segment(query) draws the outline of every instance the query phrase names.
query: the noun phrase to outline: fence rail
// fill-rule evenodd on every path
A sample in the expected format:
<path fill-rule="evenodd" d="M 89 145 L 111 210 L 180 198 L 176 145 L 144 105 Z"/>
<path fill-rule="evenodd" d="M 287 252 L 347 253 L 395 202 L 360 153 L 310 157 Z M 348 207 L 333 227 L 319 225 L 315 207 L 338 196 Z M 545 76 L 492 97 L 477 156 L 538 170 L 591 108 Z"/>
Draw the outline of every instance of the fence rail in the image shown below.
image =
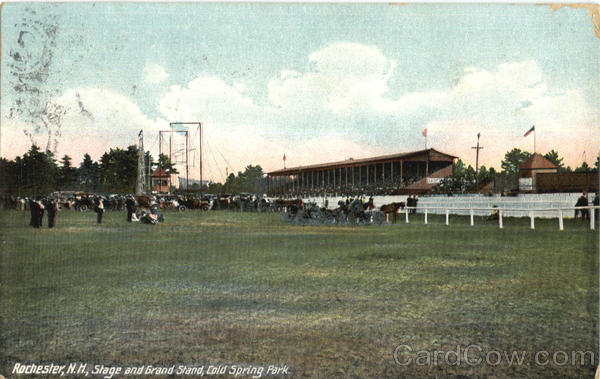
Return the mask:
<path fill-rule="evenodd" d="M 497 217 L 499 228 L 503 229 L 503 219 L 510 211 L 519 212 L 527 212 L 530 219 L 530 228 L 535 230 L 535 214 L 542 212 L 553 212 L 558 219 L 559 226 L 559 230 L 564 230 L 563 211 L 581 211 L 583 216 L 583 212 L 587 210 L 590 223 L 590 229 L 595 231 L 595 210 L 599 210 L 600 206 L 561 207 L 547 208 L 511 208 L 489 207 L 434 207 L 427 206 L 423 207 L 406 207 L 400 211 L 405 214 L 405 223 L 410 223 L 409 215 L 414 211 L 424 215 L 424 224 L 428 224 L 428 216 L 431 210 L 437 212 L 436 214 L 445 214 L 445 223 L 449 226 L 449 218 L 450 214 L 460 215 L 460 212 L 468 211 L 470 218 L 470 226 L 475 226 L 474 221 L 475 211 L 483 211 L 490 212 L 487 216 Z"/>

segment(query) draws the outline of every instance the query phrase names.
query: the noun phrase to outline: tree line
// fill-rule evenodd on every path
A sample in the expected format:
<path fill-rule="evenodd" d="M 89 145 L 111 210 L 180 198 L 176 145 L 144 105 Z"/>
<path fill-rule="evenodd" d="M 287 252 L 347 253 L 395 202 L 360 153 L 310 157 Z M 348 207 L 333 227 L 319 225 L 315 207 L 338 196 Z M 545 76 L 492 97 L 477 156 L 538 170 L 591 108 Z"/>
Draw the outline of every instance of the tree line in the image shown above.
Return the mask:
<path fill-rule="evenodd" d="M 37 196 L 44 195 L 57 190 L 65 191 L 74 190 L 89 192 L 120 193 L 134 193 L 136 188 L 139 152 L 135 145 L 131 145 L 127 149 L 113 148 L 103 154 L 99 160 L 94 162 L 87 152 L 79 166 L 74 166 L 70 155 L 65 155 L 58 161 L 51 151 L 42 151 L 37 145 L 32 145 L 28 152 L 11 160 L 0 158 L 0 191 L 11 195 L 30 196 Z M 155 163 L 150 152 L 144 152 L 145 166 L 155 168 L 160 166 L 169 173 L 176 174 L 176 170 L 168 156 L 161 154 Z M 150 188 L 150 176 L 147 176 L 148 188 Z"/>
<path fill-rule="evenodd" d="M 85 154 L 80 166 L 74 166 L 71 157 L 66 154 L 58 160 L 51 151 L 43 151 L 33 144 L 28 152 L 11 160 L 0 158 L 0 192 L 12 195 L 29 196 L 44 195 L 57 190 L 76 190 L 88 192 L 117 193 L 133 193 L 136 189 L 139 152 L 137 146 L 131 145 L 125 149 L 113 148 L 103 154 L 98 161 L 92 160 L 89 154 Z M 459 158 L 455 164 L 454 176 L 443 180 L 436 190 L 444 192 L 467 192 L 475 190 L 477 185 L 481 186 L 501 175 L 517 175 L 520 166 L 532 153 L 515 148 L 506 153 L 501 163 L 501 171 L 481 166 L 477 172 L 471 165 L 467 165 Z M 224 183 L 212 183 L 203 189 L 196 185 L 196 190 L 206 190 L 211 193 L 265 193 L 267 188 L 265 174 L 259 165 L 249 165 L 242 171 L 228 176 Z M 597 172 L 600 160 L 600 155 L 591 168 L 585 161 L 575 169 L 564 165 L 563 159 L 556 150 L 552 150 L 543 156 L 558 166 L 558 172 Z M 154 161 L 152 156 L 147 150 L 144 154 L 145 167 L 155 169 L 159 166 L 171 174 L 178 173 L 168 156 L 160 153 L 158 161 Z M 147 188 L 151 188 L 151 176 L 147 175 Z"/>
<path fill-rule="evenodd" d="M 501 171 L 497 172 L 493 167 L 489 168 L 481 166 L 478 171 L 470 165 L 467 166 L 460 158 L 455 164 L 453 176 L 445 179 L 437 186 L 435 190 L 442 193 L 462 193 L 476 191 L 479 185 L 479 188 L 500 176 L 507 177 L 515 176 L 518 174 L 520 165 L 524 162 L 531 156 L 531 152 L 515 148 L 506 152 L 501 164 Z M 558 152 L 553 149 L 543 156 L 557 166 L 557 173 L 572 172 L 598 172 L 600 160 L 600 154 L 597 158 L 593 167 L 589 166 L 584 160 L 579 167 L 574 169 L 564 165 L 563 159 Z"/>

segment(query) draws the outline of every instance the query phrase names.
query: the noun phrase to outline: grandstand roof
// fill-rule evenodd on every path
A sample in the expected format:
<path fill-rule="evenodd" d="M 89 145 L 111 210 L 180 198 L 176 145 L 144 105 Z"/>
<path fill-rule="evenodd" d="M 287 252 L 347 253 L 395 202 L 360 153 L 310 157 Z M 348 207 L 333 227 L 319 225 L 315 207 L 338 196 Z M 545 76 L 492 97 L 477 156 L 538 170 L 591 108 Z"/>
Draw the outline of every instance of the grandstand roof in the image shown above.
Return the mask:
<path fill-rule="evenodd" d="M 415 161 L 423 161 L 427 160 L 427 154 L 429 154 L 429 161 L 451 161 L 458 157 L 445 153 L 441 152 L 435 149 L 431 148 L 429 149 L 380 156 L 358 159 L 350 159 L 341 161 L 303 166 L 282 169 L 269 172 L 268 175 L 276 176 L 281 175 L 288 175 L 297 174 L 301 172 L 326 169 L 330 169 L 344 167 L 350 167 L 368 164 L 379 163 L 384 163 L 392 161 L 409 159 Z"/>

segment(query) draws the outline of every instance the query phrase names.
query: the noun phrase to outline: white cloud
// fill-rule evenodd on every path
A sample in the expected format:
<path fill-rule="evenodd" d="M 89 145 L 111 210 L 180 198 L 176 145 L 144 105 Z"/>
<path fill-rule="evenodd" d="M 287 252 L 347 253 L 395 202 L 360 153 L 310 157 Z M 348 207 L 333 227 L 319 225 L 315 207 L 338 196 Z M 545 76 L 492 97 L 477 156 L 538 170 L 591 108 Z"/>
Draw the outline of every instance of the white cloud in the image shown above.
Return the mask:
<path fill-rule="evenodd" d="M 308 61 L 311 70 L 304 73 L 288 70 L 283 70 L 279 78 L 271 80 L 268 84 L 270 102 L 275 106 L 292 111 L 302 113 L 320 110 L 336 113 L 351 112 L 356 109 L 368 107 L 388 90 L 387 82 L 396 64 L 393 60 L 387 59 L 377 48 L 355 43 L 337 43 L 310 54 Z"/>
<path fill-rule="evenodd" d="M 148 63 L 144 68 L 142 76 L 144 82 L 152 84 L 156 84 L 162 82 L 168 78 L 168 75 L 162 66 L 155 64 Z"/>
<path fill-rule="evenodd" d="M 137 144 L 137 134 L 142 128 L 149 141 L 157 135 L 159 129 L 164 128 L 168 123 L 163 120 L 152 120 L 143 114 L 136 104 L 126 97 L 120 94 L 106 89 L 89 87 L 82 87 L 68 90 L 51 101 L 63 107 L 65 112 L 62 118 L 60 129 L 53 129 L 54 138 L 58 138 L 57 155 L 61 156 L 65 154 L 70 155 L 75 163 L 79 162 L 85 153 L 89 153 L 94 159 L 98 159 L 103 153 L 111 148 L 119 147 L 123 148 L 133 144 Z M 22 131 L 26 130 L 32 132 L 32 127 L 16 120 L 9 123 L 3 125 L 2 132 L 3 154 L 6 150 L 6 138 L 12 136 L 16 137 L 9 148 L 12 156 L 21 155 L 29 149 L 30 141 Z M 45 132 L 33 133 L 33 141 L 42 148 L 46 147 L 48 137 Z M 56 136 L 57 131 L 60 135 Z"/>
<path fill-rule="evenodd" d="M 564 144 L 565 137 L 571 139 L 573 148 L 562 148 L 567 155 L 575 156 L 579 147 L 598 152 L 598 113 L 588 105 L 581 89 L 551 89 L 539 66 L 533 61 L 503 63 L 491 70 L 474 67 L 467 67 L 455 85 L 444 90 L 405 93 L 395 99 L 389 96 L 388 83 L 397 66 L 395 61 L 384 56 L 377 48 L 355 43 L 337 43 L 314 52 L 308 56 L 308 68 L 303 71 L 282 69 L 279 76 L 267 82 L 269 105 L 259 105 L 245 93 L 244 87 L 235 83 L 230 85 L 216 77 L 198 77 L 186 87 L 173 87 L 161 102 L 161 111 L 168 119 L 197 118 L 208 121 L 218 130 L 240 137 L 238 148 L 246 143 L 261 147 L 261 160 L 277 167 L 281 152 L 274 152 L 253 138 L 270 141 L 273 146 L 294 150 L 295 146 L 305 146 L 298 150 L 300 164 L 307 163 L 314 155 L 325 161 L 330 155 L 326 152 L 345 146 L 330 157 L 336 161 L 344 151 L 348 156 L 367 151 L 390 152 L 422 148 L 421 131 L 428 126 L 430 145 L 473 161 L 471 146 L 478 131 L 490 139 L 483 158 L 484 163 L 497 166 L 506 151 L 515 147 L 532 150 L 531 142 L 521 136 L 534 123 L 538 129 L 538 150 L 543 152 Z M 262 157 L 264 152 L 272 153 L 273 158 Z M 320 140 L 328 141 L 327 145 L 318 145 Z M 317 144 L 321 149 L 310 149 Z M 302 144 L 311 140 L 311 146 Z"/>
<path fill-rule="evenodd" d="M 483 136 L 489 138 L 486 148 L 482 153 L 485 164 L 498 166 L 506 151 L 515 147 L 533 151 L 533 136 L 524 139 L 523 135 L 532 125 L 536 125 L 537 136 L 537 151 L 544 153 L 553 149 L 566 156 L 566 163 L 578 166 L 581 162 L 581 152 L 587 151 L 590 156 L 597 154 L 599 147 L 598 113 L 589 106 L 581 89 L 558 89 L 550 88 L 539 66 L 534 61 L 503 63 L 493 71 L 470 68 L 464 74 L 456 86 L 445 92 L 446 101 L 442 104 L 443 114 L 431 119 L 427 125 L 434 142 L 437 137 L 438 146 L 456 151 L 459 155 L 474 163 L 473 155 L 468 149 L 474 142 L 476 133 L 481 131 Z"/>
<path fill-rule="evenodd" d="M 169 91 L 160 102 L 159 107 L 162 114 L 169 120 L 200 121 L 217 121 L 229 124 L 252 122 L 266 110 L 254 104 L 253 100 L 244 94 L 244 85 L 236 83 L 229 85 L 217 77 L 202 76 L 194 79 L 186 87 L 172 86 Z"/>
<path fill-rule="evenodd" d="M 260 104 L 248 91 L 243 83 L 226 81 L 216 76 L 199 76 L 186 84 L 172 86 L 159 102 L 158 109 L 165 119 L 150 120 L 129 98 L 104 89 L 82 88 L 69 90 L 55 100 L 68 109 L 63 121 L 63 140 L 58 148 L 103 151 L 110 147 L 132 144 L 139 129 L 147 131 L 146 135 L 157 137 L 159 129 L 165 129 L 170 121 L 204 121 L 205 153 L 205 177 L 221 180 L 224 174 L 224 156 L 237 171 L 247 164 L 260 164 L 267 170 L 281 168 L 281 156 L 286 153 L 288 166 L 300 165 L 416 149 L 423 147 L 421 132 L 427 126 L 429 133 L 429 145 L 459 156 L 474 164 L 473 146 L 477 132 L 483 133 L 481 163 L 498 167 L 505 152 L 515 147 L 532 150 L 532 140 L 521 135 L 534 123 L 537 130 L 538 152 L 558 149 L 569 165 L 579 165 L 583 149 L 589 158 L 599 152 L 599 111 L 591 107 L 581 88 L 553 88 L 535 61 L 507 62 L 489 70 L 476 67 L 468 67 L 452 87 L 433 91 L 407 92 L 395 98 L 390 96 L 389 85 L 391 75 L 403 75 L 402 68 L 375 47 L 352 43 L 337 43 L 314 52 L 307 56 L 307 70 L 282 69 L 279 75 L 266 83 L 268 104 Z M 3 132 L 3 154 L 6 150 L 6 138 Z"/>

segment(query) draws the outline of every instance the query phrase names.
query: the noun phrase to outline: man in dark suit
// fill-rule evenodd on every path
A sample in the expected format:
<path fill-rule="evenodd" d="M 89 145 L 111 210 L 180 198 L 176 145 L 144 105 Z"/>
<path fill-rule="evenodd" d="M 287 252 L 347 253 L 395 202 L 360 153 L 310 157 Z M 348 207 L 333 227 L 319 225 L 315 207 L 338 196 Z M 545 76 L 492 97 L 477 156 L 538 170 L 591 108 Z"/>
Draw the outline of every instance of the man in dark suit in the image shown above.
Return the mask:
<path fill-rule="evenodd" d="M 587 207 L 588 203 L 587 194 L 584 193 L 577 201 L 575 205 L 575 207 Z M 575 218 L 577 218 L 578 213 L 581 214 L 581 219 L 585 220 L 589 219 L 589 213 L 588 209 L 576 209 L 575 212 Z"/>
<path fill-rule="evenodd" d="M 135 211 L 135 201 L 133 197 L 134 196 L 129 195 L 127 199 L 125 204 L 127 209 L 127 220 L 128 222 L 132 222 L 132 216 Z"/>
<path fill-rule="evenodd" d="M 58 211 L 58 201 L 56 200 L 50 199 L 47 203 L 47 210 L 48 224 L 48 228 L 52 228 L 54 227 L 56 223 L 56 219 Z"/>
<path fill-rule="evenodd" d="M 45 208 L 44 202 L 40 199 L 39 199 L 35 202 L 37 202 L 39 211 L 37 220 L 38 224 L 37 227 L 39 228 L 43 226 L 43 220 L 44 216 Z"/>
<path fill-rule="evenodd" d="M 37 223 L 36 218 L 38 214 L 38 210 L 36 210 L 35 205 L 35 201 L 31 198 L 30 198 L 28 203 L 31 217 L 30 218 L 30 226 L 34 228 Z"/>

